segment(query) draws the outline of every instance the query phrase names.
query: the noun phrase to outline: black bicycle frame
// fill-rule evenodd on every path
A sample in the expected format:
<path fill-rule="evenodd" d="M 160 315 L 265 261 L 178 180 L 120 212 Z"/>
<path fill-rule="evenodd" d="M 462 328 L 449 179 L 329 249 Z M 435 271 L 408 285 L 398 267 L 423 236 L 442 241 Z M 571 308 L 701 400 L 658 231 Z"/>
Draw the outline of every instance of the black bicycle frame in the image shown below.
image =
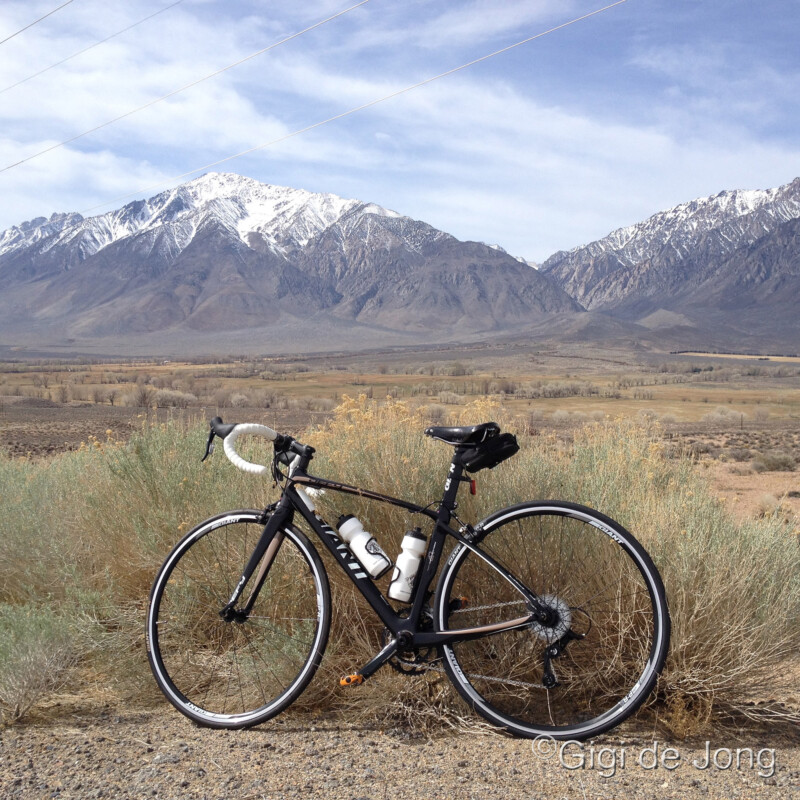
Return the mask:
<path fill-rule="evenodd" d="M 302 458 L 293 471 L 278 503 L 265 511 L 265 515 L 271 511 L 259 540 L 229 601 L 220 613 L 226 620 L 245 619 L 252 608 L 282 538 L 281 531 L 292 522 L 294 513 L 300 513 L 378 616 L 395 638 L 359 672 L 365 679 L 394 654 L 401 645 L 404 649 L 445 645 L 525 627 L 534 621 L 544 619 L 547 611 L 533 591 L 522 584 L 499 563 L 450 526 L 460 483 L 465 480 L 460 462 L 456 454 L 451 464 L 442 499 L 437 511 L 386 495 L 311 475 L 305 471 L 310 458 Z M 334 529 L 309 507 L 294 485 L 351 494 L 401 507 L 411 512 L 425 515 L 436 522 L 421 566 L 416 578 L 414 598 L 409 613 L 402 616 L 395 611 Z M 519 591 L 532 611 L 526 616 L 491 625 L 439 632 L 418 630 L 428 590 L 437 571 L 448 534 L 475 553 Z M 262 564 L 245 607 L 240 610 L 234 608 L 261 559 Z"/>

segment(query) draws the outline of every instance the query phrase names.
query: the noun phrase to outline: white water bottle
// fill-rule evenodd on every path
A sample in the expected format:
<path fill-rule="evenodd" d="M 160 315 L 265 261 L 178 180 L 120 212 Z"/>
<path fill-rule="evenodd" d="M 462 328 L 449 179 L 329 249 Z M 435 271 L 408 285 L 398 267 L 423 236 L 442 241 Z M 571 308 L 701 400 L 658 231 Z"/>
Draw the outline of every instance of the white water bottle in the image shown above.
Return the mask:
<path fill-rule="evenodd" d="M 337 522 L 337 527 L 342 538 L 348 545 L 353 554 L 371 577 L 376 580 L 384 575 L 391 568 L 392 563 L 370 532 L 365 531 L 361 522 L 352 515 L 342 515 Z"/>
<path fill-rule="evenodd" d="M 395 568 L 388 591 L 388 597 L 403 602 L 409 602 L 412 596 L 416 575 L 426 549 L 427 540 L 418 527 L 407 532 L 402 541 L 400 554 L 397 559 Z"/>

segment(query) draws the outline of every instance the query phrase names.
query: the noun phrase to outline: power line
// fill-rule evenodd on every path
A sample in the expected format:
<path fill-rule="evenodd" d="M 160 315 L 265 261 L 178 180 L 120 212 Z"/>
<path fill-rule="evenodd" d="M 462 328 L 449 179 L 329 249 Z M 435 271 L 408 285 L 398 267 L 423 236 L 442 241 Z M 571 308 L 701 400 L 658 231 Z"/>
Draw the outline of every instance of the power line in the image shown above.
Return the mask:
<path fill-rule="evenodd" d="M 1 45 L 42 21 L 62 8 L 73 2 L 73 0 L 68 0 L 62 4 L 41 17 L 35 20 L 19 30 L 2 40 L 0 40 L 0 45 Z"/>
<path fill-rule="evenodd" d="M 362 0 L 358 3 L 283 39 L 212 73 L 183 86 L 128 112 L 124 113 L 93 128 L 44 149 L 18 161 L 1 168 L 0 172 L 4 172 L 77 140 L 141 111 L 237 66 L 255 57 L 275 48 L 325 24 L 369 2 L 369 0 Z"/>
<path fill-rule="evenodd" d="M 627 2 L 627 0 L 617 0 L 615 2 L 522 40 L 513 44 L 421 81 L 318 122 L 309 125 L 264 143 L 172 177 L 129 193 L 112 198 L 102 204 L 83 209 L 81 213 L 87 213 L 112 203 L 145 193 L 164 185 L 212 168 L 227 162 L 280 143 L 294 137 L 356 113 L 473 66 L 525 44 L 548 35 Z"/>
<path fill-rule="evenodd" d="M 43 74 L 48 71 L 63 64 L 72 59 L 83 54 L 96 47 L 122 34 L 147 21 L 176 6 L 185 0 L 175 0 L 177 1 L 106 37 L 83 49 L 76 52 L 69 56 L 54 63 L 47 67 L 0 90 L 1 94 Z"/>

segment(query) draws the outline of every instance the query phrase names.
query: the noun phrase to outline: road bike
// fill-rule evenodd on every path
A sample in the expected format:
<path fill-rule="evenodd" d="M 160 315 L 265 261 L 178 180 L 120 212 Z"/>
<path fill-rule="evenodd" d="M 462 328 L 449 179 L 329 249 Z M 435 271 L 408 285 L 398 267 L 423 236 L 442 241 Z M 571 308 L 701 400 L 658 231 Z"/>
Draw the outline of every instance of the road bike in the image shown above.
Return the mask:
<path fill-rule="evenodd" d="M 454 447 L 441 501 L 427 507 L 308 473 L 315 448 L 256 423 L 225 424 L 218 416 L 211 421 L 205 460 L 218 436 L 231 463 L 253 474 L 270 473 L 281 486 L 280 499 L 262 510 L 236 510 L 219 514 L 195 526 L 172 550 L 154 580 L 147 613 L 147 653 L 160 690 L 179 711 L 204 727 L 241 728 L 261 723 L 284 711 L 306 688 L 320 664 L 327 643 L 332 611 L 328 577 L 318 551 L 296 523 L 303 523 L 318 537 L 385 627 L 382 648 L 365 665 L 340 681 L 345 687 L 360 684 L 388 662 L 405 673 L 443 670 L 468 705 L 492 724 L 517 736 L 583 739 L 605 732 L 632 714 L 650 696 L 665 661 L 669 644 L 670 620 L 662 581 L 649 555 L 623 526 L 593 509 L 563 501 L 531 501 L 501 509 L 474 525 L 457 519 L 457 490 L 466 482 L 474 492 L 474 473 L 505 461 L 519 449 L 515 437 L 492 422 L 460 427 L 429 427 L 424 434 Z M 424 549 L 406 603 L 389 602 L 338 530 L 321 518 L 311 496 L 316 491 L 345 493 L 400 507 L 426 526 Z M 235 449 L 237 439 L 249 433 L 273 441 L 272 466 L 248 462 Z M 447 541 L 455 541 L 445 559 Z"/>

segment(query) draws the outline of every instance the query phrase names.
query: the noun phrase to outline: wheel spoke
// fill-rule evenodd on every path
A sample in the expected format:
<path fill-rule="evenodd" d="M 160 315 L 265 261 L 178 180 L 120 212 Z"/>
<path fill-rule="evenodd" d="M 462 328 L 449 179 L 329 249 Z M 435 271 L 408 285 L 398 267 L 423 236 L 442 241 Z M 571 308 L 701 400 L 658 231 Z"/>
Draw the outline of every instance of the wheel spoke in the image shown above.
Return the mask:
<path fill-rule="evenodd" d="M 457 688 L 484 717 L 520 735 L 590 736 L 608 729 L 633 711 L 649 693 L 665 658 L 669 627 L 663 588 L 651 561 L 623 528 L 581 507 L 544 502 L 521 508 L 497 524 L 488 523 L 476 545 L 500 563 L 515 565 L 511 571 L 549 610 L 550 619 L 518 629 L 444 646 L 444 666 Z M 479 556 L 465 549 L 443 571 L 437 596 L 437 628 L 447 630 L 494 625 L 514 618 L 525 601 L 498 572 L 487 565 Z M 468 596 L 468 605 L 448 612 L 451 598 Z M 558 642 L 557 651 L 546 656 L 547 649 Z M 555 685 L 548 685 L 548 674 L 555 677 Z"/>
<path fill-rule="evenodd" d="M 330 618 L 329 591 L 321 560 L 303 534 L 288 529 L 249 617 L 242 621 L 224 621 L 218 611 L 228 602 L 264 526 L 259 514 L 236 512 L 238 519 L 221 524 L 211 520 L 198 527 L 199 534 L 185 538 L 158 574 L 148 616 L 151 662 L 156 680 L 174 706 L 200 723 L 221 727 L 239 727 L 263 721 L 283 709 L 302 691 L 315 670 L 325 646 Z"/>

